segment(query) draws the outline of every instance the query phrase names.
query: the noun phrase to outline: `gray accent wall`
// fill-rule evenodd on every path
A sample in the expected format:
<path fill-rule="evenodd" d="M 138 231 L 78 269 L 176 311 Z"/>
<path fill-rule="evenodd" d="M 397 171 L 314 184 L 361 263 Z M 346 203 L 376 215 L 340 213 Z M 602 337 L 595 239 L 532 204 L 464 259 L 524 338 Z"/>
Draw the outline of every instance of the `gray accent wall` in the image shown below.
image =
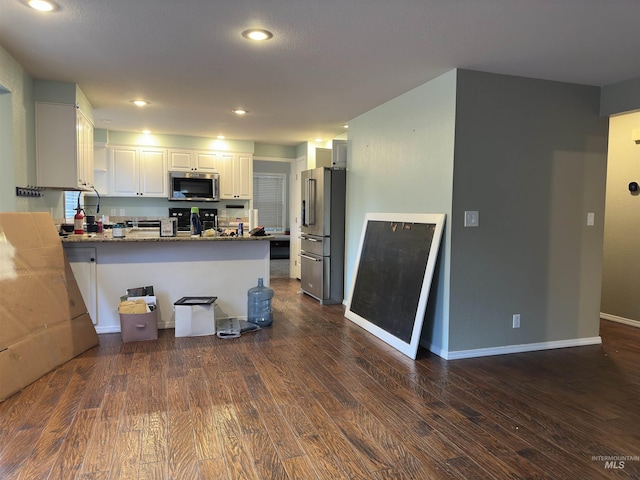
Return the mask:
<path fill-rule="evenodd" d="M 349 294 L 365 212 L 404 212 L 447 213 L 447 222 L 421 343 L 442 356 L 457 352 L 598 337 L 600 301 L 607 144 L 607 119 L 599 116 L 599 88 L 456 69 L 350 121 L 347 208 L 346 281 Z M 478 210 L 480 227 L 463 227 L 465 210 Z M 521 328 L 512 329 L 512 314 L 521 314 Z M 587 226 L 587 212 L 595 213 L 595 226 Z"/>
<path fill-rule="evenodd" d="M 607 143 L 607 119 L 599 116 L 599 88 L 533 79 L 461 70 L 458 74 L 451 260 L 450 352 L 454 351 L 594 337 L 599 335 L 599 322 Z M 479 228 L 464 228 L 464 210 L 479 210 L 480 222 Z M 512 314 L 521 314 L 521 328 L 512 329 Z M 587 212 L 595 213 L 595 226 L 587 226 Z"/>
<path fill-rule="evenodd" d="M 607 116 L 640 110 L 640 78 L 636 78 L 615 84 L 603 86 L 601 90 L 601 95 L 600 112 L 602 116 Z"/>

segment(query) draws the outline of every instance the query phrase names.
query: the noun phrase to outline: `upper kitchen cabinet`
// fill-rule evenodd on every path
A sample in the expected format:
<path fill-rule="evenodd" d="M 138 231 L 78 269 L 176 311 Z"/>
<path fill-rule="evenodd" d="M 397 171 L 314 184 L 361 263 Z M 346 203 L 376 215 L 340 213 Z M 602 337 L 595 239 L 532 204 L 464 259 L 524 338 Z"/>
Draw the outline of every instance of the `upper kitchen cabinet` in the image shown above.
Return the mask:
<path fill-rule="evenodd" d="M 111 147 L 110 152 L 110 183 L 109 196 L 123 196 L 132 197 L 136 196 L 155 197 L 167 197 L 167 157 L 166 150 L 162 149 L 142 147 Z"/>
<path fill-rule="evenodd" d="M 93 188 L 93 124 L 81 111 L 76 105 L 44 102 L 36 102 L 36 140 L 37 182 L 38 186 L 74 190 L 88 190 Z"/>
<path fill-rule="evenodd" d="M 220 199 L 232 199 L 250 200 L 252 196 L 253 182 L 253 161 L 252 154 L 242 153 L 221 153 L 218 160 L 220 167 Z"/>
<path fill-rule="evenodd" d="M 168 155 L 169 171 L 179 171 L 186 172 L 195 171 L 205 173 L 219 173 L 217 168 L 218 164 L 218 154 L 215 152 L 208 152 L 185 150 L 169 150 Z"/>

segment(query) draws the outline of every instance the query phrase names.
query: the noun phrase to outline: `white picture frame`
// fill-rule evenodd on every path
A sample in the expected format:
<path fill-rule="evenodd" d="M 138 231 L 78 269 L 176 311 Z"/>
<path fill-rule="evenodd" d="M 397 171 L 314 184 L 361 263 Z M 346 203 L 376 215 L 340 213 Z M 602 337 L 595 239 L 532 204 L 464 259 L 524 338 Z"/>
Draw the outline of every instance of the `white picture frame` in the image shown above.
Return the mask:
<path fill-rule="evenodd" d="M 366 213 L 345 313 L 345 317 L 411 358 L 416 358 L 429 295 L 445 221 L 446 214 L 402 213 Z"/>

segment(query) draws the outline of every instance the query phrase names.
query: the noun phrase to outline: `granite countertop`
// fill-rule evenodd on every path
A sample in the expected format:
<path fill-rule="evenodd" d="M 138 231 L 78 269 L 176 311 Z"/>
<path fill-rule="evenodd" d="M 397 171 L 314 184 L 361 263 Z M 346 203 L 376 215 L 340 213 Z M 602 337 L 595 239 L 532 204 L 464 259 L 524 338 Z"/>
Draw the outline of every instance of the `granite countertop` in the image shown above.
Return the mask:
<path fill-rule="evenodd" d="M 192 237 L 189 235 L 178 235 L 174 237 L 160 237 L 157 233 L 153 234 L 149 232 L 140 231 L 136 232 L 128 232 L 124 238 L 113 238 L 110 231 L 103 234 L 89 234 L 79 235 L 71 234 L 60 238 L 63 243 L 83 243 L 106 242 L 192 242 L 225 241 L 255 241 L 270 240 L 274 237 L 270 235 L 262 236 L 245 236 L 241 237 L 233 236 L 212 236 Z"/>

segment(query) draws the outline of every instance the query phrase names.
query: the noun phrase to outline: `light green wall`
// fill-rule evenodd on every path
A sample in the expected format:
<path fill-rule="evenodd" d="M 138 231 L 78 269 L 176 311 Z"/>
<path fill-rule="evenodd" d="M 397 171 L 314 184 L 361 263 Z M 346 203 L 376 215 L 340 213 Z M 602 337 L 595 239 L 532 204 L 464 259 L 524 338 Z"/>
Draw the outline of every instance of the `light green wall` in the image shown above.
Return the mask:
<path fill-rule="evenodd" d="M 429 343 L 436 351 L 446 347 L 449 300 L 449 278 L 450 234 L 449 217 L 452 205 L 455 103 L 456 79 L 454 70 L 434 80 L 376 108 L 354 119 L 349 122 L 349 154 L 347 176 L 346 277 L 346 299 L 352 287 L 355 264 L 365 214 L 369 212 L 398 213 L 445 213 L 447 217 L 441 248 L 440 266 L 434 279 L 435 297 L 430 303 L 423 330 L 423 343 Z"/>
<path fill-rule="evenodd" d="M 308 146 L 308 142 L 303 142 L 295 147 L 296 149 L 296 158 L 298 158 L 307 155 Z"/>
<path fill-rule="evenodd" d="M 75 104 L 77 92 L 75 83 L 43 80 L 33 80 L 34 90 L 34 101 L 69 104 Z"/>
<path fill-rule="evenodd" d="M 606 205 L 605 230 L 603 257 L 603 282 L 601 311 L 605 314 L 640 322 L 640 302 L 638 302 L 638 292 L 640 284 L 640 252 L 638 248 L 638 240 L 640 233 L 640 194 L 632 194 L 628 188 L 630 182 L 640 182 L 640 145 L 633 140 L 637 137 L 640 142 L 640 112 L 612 117 L 610 121 Z"/>
<path fill-rule="evenodd" d="M 34 153 L 33 143 L 34 129 L 34 116 L 32 82 L 27 73 L 4 49 L 0 47 L 0 85 L 3 89 L 1 104 L 2 108 L 0 115 L 3 131 L 0 149 L 0 211 L 28 211 L 28 200 L 15 197 L 15 186 L 35 183 L 35 174 Z"/>
<path fill-rule="evenodd" d="M 94 128 L 94 143 L 103 144 L 109 143 L 108 142 L 108 130 L 99 128 Z"/>
<path fill-rule="evenodd" d="M 69 104 L 77 105 L 80 110 L 92 123 L 94 122 L 93 111 L 93 107 L 85 95 L 77 84 L 69 82 L 65 82 L 42 80 L 34 80 L 33 83 L 35 101 L 42 102 Z"/>
<path fill-rule="evenodd" d="M 272 144 L 256 143 L 255 146 L 254 157 L 262 157 L 283 158 L 296 159 L 296 147 L 291 146 L 273 145 Z"/>
<path fill-rule="evenodd" d="M 12 127 L 13 123 L 13 98 L 11 93 L 4 88 L 0 88 L 0 170 L 2 173 L 0 176 L 0 211 L 14 211 L 15 207 L 14 182 L 15 178 L 14 155 L 14 142 L 13 138 L 14 134 Z"/>
<path fill-rule="evenodd" d="M 249 153 L 254 153 L 254 142 L 241 140 L 221 140 L 213 138 L 166 134 L 153 134 L 145 135 L 141 133 L 110 130 L 108 130 L 108 143 L 115 145 L 132 145 L 166 147 L 192 149 L 226 151 Z"/>
<path fill-rule="evenodd" d="M 607 120 L 599 116 L 599 88 L 461 70 L 458 77 L 451 270 L 450 351 L 554 341 L 598 336 L 606 165 Z M 464 210 L 479 210 L 481 225 L 477 228 L 463 228 Z M 521 329 L 512 329 L 512 314 L 521 314 Z M 587 212 L 595 212 L 595 226 L 586 226 Z"/>
<path fill-rule="evenodd" d="M 60 209 L 61 193 L 47 191 L 43 198 L 15 197 L 15 186 L 36 185 L 35 144 L 35 108 L 32 78 L 12 56 L 0 46 L 0 128 L 2 132 L 0 136 L 0 211 L 43 211 L 55 213 Z"/>

